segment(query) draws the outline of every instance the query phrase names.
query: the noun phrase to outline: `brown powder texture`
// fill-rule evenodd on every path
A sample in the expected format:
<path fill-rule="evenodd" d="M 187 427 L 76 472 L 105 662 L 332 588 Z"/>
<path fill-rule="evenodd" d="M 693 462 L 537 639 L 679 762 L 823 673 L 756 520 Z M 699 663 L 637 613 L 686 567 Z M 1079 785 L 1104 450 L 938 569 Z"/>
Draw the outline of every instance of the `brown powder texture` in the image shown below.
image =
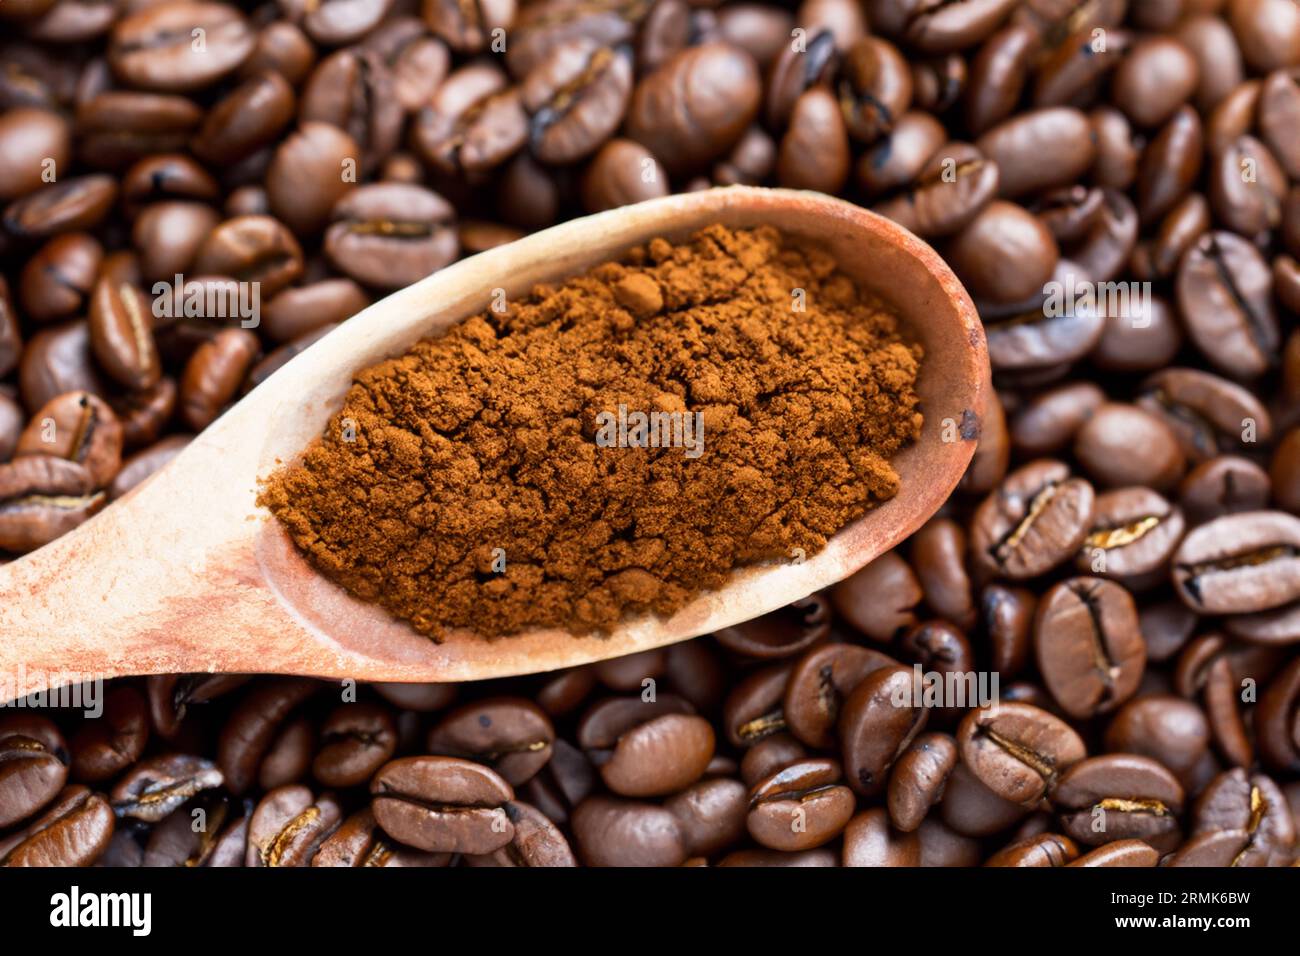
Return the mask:
<path fill-rule="evenodd" d="M 922 419 L 914 389 L 921 350 L 900 340 L 895 315 L 842 274 L 828 254 L 784 238 L 771 227 L 738 232 L 714 225 L 681 245 L 659 239 L 561 284 L 537 286 L 527 298 L 477 316 L 357 376 L 341 410 L 301 459 L 271 476 L 260 497 L 313 565 L 352 594 L 382 606 L 436 640 L 457 627 L 491 637 L 542 627 L 585 633 L 607 631 L 630 613 L 672 614 L 704 589 L 718 589 L 736 566 L 816 554 L 832 534 L 899 490 L 890 456 L 919 435 Z M 684 447 L 601 447 L 596 438 L 622 404 L 630 412 L 702 413 L 702 454 L 692 458 Z"/>

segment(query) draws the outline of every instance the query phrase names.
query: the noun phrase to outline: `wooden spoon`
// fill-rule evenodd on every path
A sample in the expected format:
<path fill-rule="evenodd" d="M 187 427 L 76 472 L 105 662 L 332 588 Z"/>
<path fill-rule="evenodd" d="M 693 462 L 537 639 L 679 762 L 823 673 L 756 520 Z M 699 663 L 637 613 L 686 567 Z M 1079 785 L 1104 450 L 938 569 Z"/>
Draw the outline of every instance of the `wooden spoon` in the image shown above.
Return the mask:
<path fill-rule="evenodd" d="M 989 375 L 984 333 L 965 290 L 932 248 L 890 221 L 821 194 L 734 187 L 663 198 L 566 223 L 462 261 L 382 300 L 316 343 L 232 408 L 153 478 L 72 533 L 0 569 L 0 696 L 15 696 L 80 680 L 160 673 L 207 672 L 289 673 L 366 681 L 460 681 L 550 670 L 634 652 L 697 636 L 768 612 L 844 578 L 910 535 L 932 515 L 957 484 L 973 453 Z M 355 600 L 311 569 L 269 513 L 255 505 L 260 480 L 301 452 L 339 408 L 356 371 L 405 351 L 414 343 L 489 307 L 494 288 L 522 297 L 538 282 L 566 278 L 660 235 L 678 240 L 713 222 L 741 228 L 769 224 L 827 247 L 846 272 L 894 306 L 925 353 L 918 384 L 926 421 L 921 439 L 893 460 L 903 482 L 898 496 L 836 533 L 824 550 L 800 563 L 757 566 L 737 572 L 723 590 L 703 594 L 670 618 L 632 618 L 606 637 L 577 637 L 561 631 L 535 631 L 492 641 L 462 632 L 436 644 L 377 607 Z"/>

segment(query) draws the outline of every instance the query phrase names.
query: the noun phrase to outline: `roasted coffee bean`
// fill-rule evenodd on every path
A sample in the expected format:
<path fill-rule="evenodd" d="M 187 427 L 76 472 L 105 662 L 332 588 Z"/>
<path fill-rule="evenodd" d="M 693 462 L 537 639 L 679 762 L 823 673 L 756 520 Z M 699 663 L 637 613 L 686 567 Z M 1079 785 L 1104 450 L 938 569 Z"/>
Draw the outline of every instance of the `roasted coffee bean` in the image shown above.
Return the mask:
<path fill-rule="evenodd" d="M 765 847 L 777 850 L 794 851 L 810 849 L 828 842 L 842 831 L 853 813 L 854 803 L 853 793 L 841 783 L 842 776 L 838 762 L 827 759 L 810 759 L 785 767 L 751 787 L 746 825 L 751 836 Z"/>
<path fill-rule="evenodd" d="M 1109 487 L 1142 485 L 1159 490 L 1166 490 L 1174 486 L 1183 475 L 1186 459 L 1174 431 L 1160 418 L 1136 406 L 1107 403 L 1095 411 L 1075 436 L 1074 453 L 1090 476 L 1100 484 Z M 1142 455 L 1133 455 L 1133 449 L 1142 449 Z"/>
<path fill-rule="evenodd" d="M 964 564 L 967 552 L 967 536 L 962 526 L 949 519 L 932 519 L 916 533 L 912 540 L 911 563 L 921 584 L 926 602 L 932 609 L 959 627 L 968 628 L 975 623 L 976 612 L 972 597 L 972 586 Z"/>
<path fill-rule="evenodd" d="M 1027 704 L 1006 702 L 968 712 L 957 731 L 957 743 L 963 761 L 975 777 L 1000 799 L 1031 808 L 1056 788 L 1063 773 L 1087 756 L 1084 743 L 1069 725 L 1047 712 Z"/>
<path fill-rule="evenodd" d="M 1019 101 L 1037 53 L 1039 37 L 1034 29 L 1022 24 L 1011 24 L 995 33 L 983 44 L 971 63 L 970 80 L 965 99 L 965 115 L 968 127 L 977 136 L 1011 115 Z"/>
<path fill-rule="evenodd" d="M 869 196 L 874 197 L 905 187 L 921 175 L 929 161 L 947 141 L 947 134 L 942 124 L 926 112 L 910 111 L 900 118 L 891 132 L 867 150 L 857 164 L 857 180 Z"/>
<path fill-rule="evenodd" d="M 19 238 L 40 239 L 60 233 L 94 228 L 102 222 L 117 196 L 117 185 L 111 176 L 95 174 L 64 179 L 27 193 L 7 206 L 0 221 L 11 234 Z"/>
<path fill-rule="evenodd" d="M 252 52 L 255 40 L 253 28 L 235 7 L 224 4 L 186 1 L 141 9 L 116 22 L 107 53 L 114 72 L 135 87 L 167 91 L 185 91 L 204 87 L 237 68 Z M 203 44 L 193 44 L 193 30 L 200 30 L 205 39 Z"/>
<path fill-rule="evenodd" d="M 148 759 L 136 765 L 117 781 L 111 792 L 112 809 L 120 817 L 130 817 L 152 823 L 157 823 L 198 793 L 222 786 L 223 774 L 211 761 L 187 754 L 171 754 Z"/>
<path fill-rule="evenodd" d="M 1163 35 L 1142 38 L 1131 47 L 1115 70 L 1111 94 L 1113 100 L 1138 126 L 1151 127 L 1159 126 L 1192 97 L 1200 80 L 1198 63 L 1192 52 L 1176 39 Z"/>
<path fill-rule="evenodd" d="M 1177 816 L 1182 812 L 1184 793 L 1178 782 L 1166 768 L 1147 757 L 1125 754 L 1110 754 L 1086 759 L 1064 771 L 1050 797 L 1067 834 L 1080 843 L 1096 846 L 1118 840 L 1139 839 L 1158 850 L 1170 850 L 1181 838 Z"/>
<path fill-rule="evenodd" d="M 1000 487 L 981 504 L 975 515 L 971 536 L 972 556 L 977 565 L 992 573 L 1019 579 L 1032 578 L 1064 562 L 1078 550 L 1090 529 L 1094 505 L 1093 488 L 1084 480 L 1071 477 L 1067 466 L 1061 462 L 1042 460 L 1030 464 L 1009 475 Z"/>
<path fill-rule="evenodd" d="M 1105 393 L 1095 384 L 1088 382 L 1073 382 L 1058 386 L 1038 394 L 1015 412 L 1011 424 L 1011 438 L 1017 450 L 1030 457 L 1057 454 L 1069 447 L 1078 430 L 1105 401 Z"/>
<path fill-rule="evenodd" d="M 234 398 L 257 353 L 259 346 L 257 337 L 247 329 L 229 328 L 221 331 L 197 349 L 187 364 L 180 385 L 180 403 L 182 416 L 187 424 L 196 431 L 204 428 L 218 417 L 227 403 Z"/>
<path fill-rule="evenodd" d="M 17 107 L 0 112 L 0 201 L 8 201 L 38 190 L 46 181 L 42 175 L 51 161 L 56 170 L 66 168 L 71 152 L 71 128 L 65 119 L 54 110 Z"/>
<path fill-rule="evenodd" d="M 1226 516 L 1204 524 L 1189 533 L 1174 556 L 1173 579 L 1181 598 L 1193 609 L 1202 614 L 1247 613 L 1274 608 L 1300 598 L 1300 559 L 1296 556 L 1300 541 L 1300 520 L 1284 512 L 1260 511 Z"/>
<path fill-rule="evenodd" d="M 346 196 L 335 206 L 331 214 L 333 222 L 325 234 L 325 252 L 331 263 L 342 272 L 367 285 L 384 289 L 399 288 L 413 283 L 451 263 L 458 254 L 458 237 L 451 223 L 454 213 L 452 207 L 436 193 L 418 186 L 399 184 L 374 184 L 359 188 Z"/>
<path fill-rule="evenodd" d="M 361 161 L 361 150 L 355 140 L 344 131 L 328 123 L 306 121 L 277 147 L 266 173 L 265 186 L 274 215 L 300 236 L 318 232 L 328 219 L 329 213 L 337 201 L 352 188 L 356 181 L 355 171 Z M 313 184 L 309 191 L 301 188 L 305 181 Z"/>
<path fill-rule="evenodd" d="M 508 783 L 491 770 L 475 763 L 451 757 L 409 757 L 390 762 L 377 773 L 371 783 L 372 811 L 384 831 L 401 842 L 430 852 L 490 853 L 511 842 L 514 827 L 503 807 L 515 796 Z"/>
<path fill-rule="evenodd" d="M 10 715 L 0 722 L 0 826 L 6 827 L 28 818 L 43 808 L 59 794 L 67 780 L 70 757 L 62 736 L 54 724 L 44 718 L 24 715 Z"/>
<path fill-rule="evenodd" d="M 681 825 L 670 810 L 651 804 L 597 795 L 584 800 L 574 811 L 572 825 L 581 858 L 588 866 L 678 866 L 688 857 Z"/>
<path fill-rule="evenodd" d="M 91 347 L 100 366 L 116 381 L 135 391 L 143 391 L 156 386 L 162 375 L 161 364 L 153 333 L 150 305 L 144 295 L 134 286 L 105 277 L 96 283 L 89 310 L 89 330 Z"/>
<path fill-rule="evenodd" d="M 895 664 L 893 659 L 877 651 L 852 644 L 834 642 L 815 647 L 803 655 L 794 665 L 785 684 L 782 706 L 782 729 L 787 729 L 802 742 L 813 747 L 830 747 L 834 744 L 836 727 L 845 700 L 870 673 Z"/>
<path fill-rule="evenodd" d="M 1023 588 L 1006 587 L 994 584 L 985 588 L 981 595 L 979 611 L 992 651 L 992 669 L 1005 677 L 1013 677 L 1023 670 L 1030 654 L 1032 623 L 1034 618 L 1036 599 L 1033 593 Z"/>
<path fill-rule="evenodd" d="M 1253 137 L 1243 135 L 1235 139 L 1217 154 L 1210 172 L 1210 200 L 1217 218 L 1228 228 L 1244 236 L 1251 237 L 1277 227 L 1281 222 L 1283 201 L 1288 188 L 1287 176 L 1268 147 Z"/>
<path fill-rule="evenodd" d="M 1095 504 L 1092 527 L 1076 560 L 1077 570 L 1126 581 L 1131 587 L 1153 584 L 1161 577 L 1182 536 L 1185 526 L 1182 512 L 1157 493 L 1147 488 L 1130 487 L 1098 495 Z"/>
<path fill-rule="evenodd" d="M 217 746 L 217 762 L 225 781 L 226 788 L 234 795 L 241 796 L 250 788 L 258 777 L 264 760 L 271 751 L 290 716 L 317 688 L 311 681 L 295 678 L 282 678 L 259 686 L 242 698 L 223 728 Z"/>
<path fill-rule="evenodd" d="M 168 153 L 144 158 L 131 166 L 124 175 L 121 186 L 122 201 L 129 211 L 138 211 L 153 203 L 173 201 L 194 201 L 200 203 L 212 203 L 220 200 L 221 190 L 215 178 L 198 163 L 183 153 Z"/>
<path fill-rule="evenodd" d="M 1247 389 L 1212 374 L 1195 369 L 1174 368 L 1157 373 L 1144 381 L 1137 404 L 1164 419 L 1178 437 L 1188 458 L 1197 463 L 1223 452 L 1247 453 L 1253 450 L 1254 442 L 1270 442 L 1273 434 L 1272 420 L 1267 410 Z"/>
<path fill-rule="evenodd" d="M 829 634 L 831 614 L 829 601 L 823 596 L 816 595 L 764 616 L 717 631 L 713 635 L 722 646 L 735 653 L 754 658 L 765 659 L 785 658 L 796 655 L 822 640 Z"/>
<path fill-rule="evenodd" d="M 581 192 L 584 207 L 591 213 L 667 195 L 669 191 L 668 175 L 653 154 L 640 144 L 624 139 L 612 139 L 603 146 L 590 163 L 582 179 Z"/>
<path fill-rule="evenodd" d="M 56 397 L 37 411 L 20 437 L 15 452 L 16 456 L 54 456 L 83 466 L 96 487 L 104 487 L 121 467 L 122 430 L 112 409 L 95 395 L 85 392 L 74 392 Z"/>
<path fill-rule="evenodd" d="M 220 221 L 218 213 L 206 204 L 189 202 L 160 202 L 149 205 L 140 212 L 133 229 L 133 238 L 139 253 L 138 260 L 142 281 L 173 281 L 175 275 L 185 272 L 191 266 L 200 247 Z"/>
<path fill-rule="evenodd" d="M 450 854 L 423 852 L 404 847 L 387 838 L 379 828 L 369 807 L 355 812 L 340 824 L 336 830 L 322 841 L 311 859 L 312 867 L 437 867 L 449 865 Z"/>
<path fill-rule="evenodd" d="M 43 245 L 22 269 L 17 288 L 23 310 L 29 318 L 41 322 L 65 318 L 83 310 L 88 299 L 103 258 L 103 245 L 89 233 L 73 232 L 54 237 Z"/>
<path fill-rule="evenodd" d="M 737 780 L 719 778 L 700 781 L 668 799 L 664 805 L 677 821 L 685 847 L 690 854 L 710 856 L 722 851 L 737 843 L 746 832 L 746 817 L 748 809 L 748 789 Z"/>
<path fill-rule="evenodd" d="M 258 283 L 260 296 L 270 298 L 301 275 L 303 267 L 302 250 L 295 238 L 282 223 L 269 216 L 242 216 L 224 222 L 211 232 L 198 252 L 194 266 L 199 272 L 231 277 L 241 283 Z"/>
<path fill-rule="evenodd" d="M 374 772 L 392 757 L 397 745 L 397 731 L 392 717 L 387 709 L 375 705 L 356 703 L 343 705 L 332 713 L 321 726 L 319 746 L 312 761 L 312 775 L 324 786 L 334 788 L 358 785 L 368 780 Z"/>
<path fill-rule="evenodd" d="M 516 698 L 492 698 L 462 705 L 446 713 L 431 730 L 427 744 L 429 753 L 472 759 L 488 765 L 516 788 L 527 781 L 550 760 L 555 732 L 550 720 L 543 711 L 530 701 Z"/>
<path fill-rule="evenodd" d="M 0 867 L 18 867 L 87 866 L 107 849 L 114 830 L 114 815 L 106 799 L 82 786 L 76 785 L 65 789 L 44 813 L 21 829 L 0 839 Z"/>
<path fill-rule="evenodd" d="M 1084 718 L 1114 710 L 1132 696 L 1141 681 L 1146 661 L 1145 649 L 1132 596 L 1121 585 L 1095 578 L 1073 578 L 1056 585 L 1039 602 L 1035 622 L 1035 651 L 1044 682 L 1061 708 L 1073 717 Z"/>
<path fill-rule="evenodd" d="M 46 455 L 24 455 L 0 467 L 0 549 L 22 553 L 38 548 L 73 529 L 103 508 L 108 496 L 97 488 L 97 483 L 86 465 L 63 458 Z"/>
<path fill-rule="evenodd" d="M 1262 374 L 1273 363 L 1280 341 L 1271 295 L 1271 272 L 1263 257 L 1245 240 L 1228 232 L 1212 232 L 1201 237 L 1184 258 L 1177 277 L 1178 300 L 1191 338 L 1209 361 L 1234 377 L 1250 379 Z"/>
<path fill-rule="evenodd" d="M 981 154 L 997 165 L 999 173 L 999 195 L 1005 198 L 1014 198 L 1069 184 L 1090 167 L 1095 155 L 1088 119 L 1081 111 L 1068 108 L 1054 108 L 1031 112 L 1006 120 L 982 135 L 974 144 Z"/>
<path fill-rule="evenodd" d="M 78 105 L 76 120 L 79 158 L 88 165 L 98 168 L 120 171 L 152 155 L 175 152 L 183 148 L 204 117 L 202 109 L 187 97 L 167 94 L 109 90 L 100 93 Z"/>
<path fill-rule="evenodd" d="M 1300 770 L 1300 742 L 1297 742 L 1294 729 L 1296 720 L 1300 718 L 1300 658 L 1289 663 L 1282 671 L 1273 677 L 1261 695 L 1255 716 L 1255 725 L 1260 754 L 1265 764 L 1275 770 L 1292 774 Z"/>
<path fill-rule="evenodd" d="M 301 121 L 325 122 L 345 131 L 362 150 L 360 164 L 363 172 L 373 171 L 397 149 L 401 138 L 404 113 L 395 91 L 395 78 L 378 53 L 370 50 L 350 48 L 335 53 L 323 60 L 315 69 L 303 89 L 298 114 Z"/>
<path fill-rule="evenodd" d="M 627 109 L 633 86 L 632 56 L 626 48 L 609 49 L 589 40 L 579 39 L 556 47 L 542 63 L 528 75 L 521 88 L 522 102 L 530 117 L 529 142 L 536 157 L 546 163 L 570 163 L 590 155 L 617 130 Z"/>
<path fill-rule="evenodd" d="M 1210 740 L 1208 723 L 1200 707 L 1179 697 L 1168 695 L 1152 695 L 1131 700 L 1118 711 L 1106 731 L 1105 742 L 1107 751 L 1137 754 L 1152 758 L 1171 771 L 1186 787 L 1193 782 L 1199 765 L 1208 753 Z"/>
<path fill-rule="evenodd" d="M 946 734 L 930 732 L 917 736 L 895 763 L 890 773 L 887 798 L 889 814 L 894 826 L 905 832 L 914 832 L 925 818 L 931 806 L 938 804 L 942 798 L 947 781 L 958 759 L 958 752 L 954 739 Z"/>
<path fill-rule="evenodd" d="M 1251 460 L 1233 455 L 1221 455 L 1201 463 L 1187 474 L 1179 488 L 1179 502 L 1191 524 L 1199 524 L 1225 515 L 1246 511 L 1262 510 L 1268 506 L 1271 487 L 1269 474 Z"/>
<path fill-rule="evenodd" d="M 315 799 L 308 788 L 298 785 L 289 785 L 273 789 L 259 802 L 249 821 L 246 852 L 244 865 L 252 867 L 291 867 L 308 866 L 322 843 L 339 825 L 343 815 L 336 801 L 327 794 Z"/>
<path fill-rule="evenodd" d="M 189 805 L 183 806 L 167 817 L 151 830 L 139 865 L 150 867 L 229 867 L 244 865 L 249 821 L 253 808 L 252 801 L 239 802 L 220 794 L 206 792 L 197 798 L 195 810 L 202 810 L 205 825 L 196 829 L 194 816 Z M 126 831 L 119 828 L 119 836 Z"/>
<path fill-rule="evenodd" d="M 104 701 L 104 713 L 100 719 L 85 724 L 70 740 L 72 774 L 79 782 L 99 782 L 112 778 L 140 759 L 149 737 L 149 721 L 147 704 L 143 695 L 131 686 L 121 685 L 108 692 Z"/>
<path fill-rule="evenodd" d="M 1041 291 L 1057 266 L 1059 250 L 1053 237 L 1034 216 L 1020 206 L 1000 200 L 989 203 L 959 232 L 949 241 L 945 253 L 949 262 L 974 295 L 997 303 L 1019 302 Z"/>
<path fill-rule="evenodd" d="M 629 137 L 645 146 L 672 174 L 684 174 L 703 168 L 733 147 L 757 114 L 761 93 L 758 72 L 751 58 L 743 52 L 720 42 L 684 49 L 635 85 L 625 124 Z"/>
<path fill-rule="evenodd" d="M 849 134 L 857 141 L 869 144 L 890 131 L 906 111 L 911 101 L 913 89 L 910 69 L 900 51 L 890 43 L 877 37 L 866 36 L 860 39 L 844 53 L 836 92 Z"/>
<path fill-rule="evenodd" d="M 843 865 L 847 867 L 913 867 L 921 865 L 921 849 L 919 836 L 915 833 L 898 831 L 891 827 L 889 817 L 884 808 L 877 807 L 858 814 L 844 828 Z"/>
<path fill-rule="evenodd" d="M 1014 842 L 989 858 L 985 865 L 993 867 L 1057 867 L 1070 865 L 1079 855 L 1078 846 L 1067 837 L 1056 834 L 1045 833 Z"/>
<path fill-rule="evenodd" d="M 1248 838 L 1226 866 L 1287 866 L 1293 862 L 1296 827 L 1287 801 L 1274 781 L 1262 774 L 1249 774 L 1240 767 L 1220 774 L 1208 784 L 1197 799 L 1193 811 L 1192 837 L 1211 832 L 1240 831 Z"/>
<path fill-rule="evenodd" d="M 922 599 L 923 591 L 917 577 L 905 560 L 892 551 L 884 554 L 831 589 L 831 601 L 837 613 L 850 625 L 874 641 L 886 642 L 917 622 L 913 609 Z"/>
<path fill-rule="evenodd" d="M 432 100 L 417 116 L 413 141 L 426 160 L 444 173 L 474 176 L 499 166 L 526 143 L 528 135 L 528 121 L 518 88 L 511 87 L 505 73 L 489 62 L 475 62 L 454 71 L 436 91 Z"/>
<path fill-rule="evenodd" d="M 514 834 L 510 843 L 488 855 L 478 856 L 471 855 L 464 857 L 468 866 L 520 867 L 573 867 L 578 865 L 566 838 L 559 828 L 537 809 L 526 803 L 516 801 L 505 805 L 505 809 L 514 827 Z"/>
<path fill-rule="evenodd" d="M 839 719 L 839 737 L 842 743 L 845 775 L 851 786 L 864 795 L 874 795 L 884 788 L 888 769 L 924 727 L 928 716 L 928 710 L 919 694 L 922 689 L 911 668 L 899 665 L 877 668 L 863 678 L 844 703 Z"/>
<path fill-rule="evenodd" d="M 611 699 L 589 710 L 579 725 L 578 742 L 591 756 L 607 786 L 617 794 L 632 797 L 663 795 L 680 790 L 702 777 L 714 752 L 714 733 L 708 722 L 690 713 L 689 703 L 669 695 L 661 695 L 652 703 L 636 698 Z"/>
<path fill-rule="evenodd" d="M 982 782 L 962 760 L 958 762 L 950 775 L 940 807 L 941 823 L 961 837 L 985 837 L 1005 830 L 1024 817 L 1027 811 L 1024 807 L 1001 797 Z M 928 816 L 917 833 L 923 837 L 930 820 Z"/>
<path fill-rule="evenodd" d="M 850 146 L 843 116 L 832 94 L 822 86 L 806 90 L 795 103 L 790 115 L 788 127 L 780 143 L 776 165 L 777 179 L 781 186 L 835 193 L 843 187 L 849 176 L 851 160 Z M 864 157 L 863 164 L 871 164 L 872 157 Z"/>
<path fill-rule="evenodd" d="M 218 166 L 233 163 L 249 156 L 273 142 L 294 118 L 295 98 L 293 88 L 289 81 L 278 72 L 267 70 L 245 81 L 228 94 L 208 112 L 192 143 L 194 153 L 206 162 Z"/>
<path fill-rule="evenodd" d="M 1000 176 L 996 164 L 986 158 L 973 146 L 963 143 L 948 143 L 934 154 L 915 180 L 898 196 L 878 202 L 871 208 L 927 238 L 948 236 L 964 228 L 995 197 Z"/>

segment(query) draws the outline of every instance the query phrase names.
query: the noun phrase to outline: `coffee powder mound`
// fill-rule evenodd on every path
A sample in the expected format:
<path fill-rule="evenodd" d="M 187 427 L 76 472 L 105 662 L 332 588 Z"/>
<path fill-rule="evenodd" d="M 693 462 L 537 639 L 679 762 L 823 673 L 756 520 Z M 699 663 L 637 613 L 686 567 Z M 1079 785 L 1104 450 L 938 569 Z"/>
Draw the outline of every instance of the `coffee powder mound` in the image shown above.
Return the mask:
<path fill-rule="evenodd" d="M 921 350 L 900 340 L 895 315 L 838 271 L 829 254 L 788 241 L 771 227 L 737 232 L 715 225 L 678 246 L 660 239 L 562 284 L 538 286 L 527 299 L 483 313 L 357 376 L 343 408 L 301 460 L 272 476 L 260 497 L 317 569 L 355 595 L 384 607 L 434 638 L 455 627 L 494 637 L 543 626 L 583 633 L 607 631 L 628 613 L 671 614 L 702 590 L 720 587 L 736 566 L 816 553 L 835 532 L 899 490 L 889 457 L 920 434 L 922 420 L 914 387 Z M 645 447 L 635 414 L 656 415 L 666 447 Z"/>

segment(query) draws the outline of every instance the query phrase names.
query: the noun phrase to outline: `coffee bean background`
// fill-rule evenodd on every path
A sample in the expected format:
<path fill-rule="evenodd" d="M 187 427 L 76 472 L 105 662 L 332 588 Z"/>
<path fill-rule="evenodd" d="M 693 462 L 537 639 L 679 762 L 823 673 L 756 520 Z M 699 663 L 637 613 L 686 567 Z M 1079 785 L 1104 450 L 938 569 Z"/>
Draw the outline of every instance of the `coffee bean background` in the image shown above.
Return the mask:
<path fill-rule="evenodd" d="M 6 0 L 0 17 L 0 563 L 73 529 L 145 480 L 252 387 L 363 306 L 452 262 L 564 219 L 674 192 L 740 183 L 834 192 L 898 221 L 937 247 L 968 287 L 986 324 L 996 392 L 971 468 L 953 499 L 913 538 L 826 593 L 693 642 L 554 674 L 465 685 L 360 685 L 253 675 L 171 675 L 111 682 L 100 719 L 62 711 L 0 710 L 0 865 L 411 866 L 481 865 L 1288 866 L 1300 850 L 1300 251 L 1300 7 L 1291 0 L 807 0 L 803 4 L 698 0 L 365 0 L 234 4 L 201 0 Z M 918 665 L 938 674 L 997 673 L 1001 707 L 894 702 Z M 1044 284 L 1150 283 L 1151 298 L 1050 307 Z M 160 319 L 152 287 L 179 274 L 215 308 Z M 259 323 L 243 328 L 236 307 L 252 281 L 261 289 Z"/>

